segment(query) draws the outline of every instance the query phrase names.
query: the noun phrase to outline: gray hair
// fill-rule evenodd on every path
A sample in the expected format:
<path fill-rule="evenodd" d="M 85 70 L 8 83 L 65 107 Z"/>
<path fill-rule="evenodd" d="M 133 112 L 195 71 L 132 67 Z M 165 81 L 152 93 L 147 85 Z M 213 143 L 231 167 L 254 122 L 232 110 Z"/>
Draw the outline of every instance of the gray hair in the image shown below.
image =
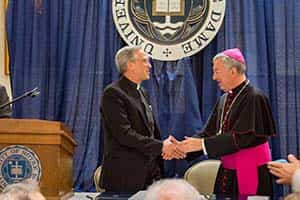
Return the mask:
<path fill-rule="evenodd" d="M 129 61 L 134 61 L 135 59 L 135 52 L 142 49 L 138 46 L 126 46 L 118 50 L 115 57 L 115 62 L 118 70 L 120 74 L 122 74 L 126 71 L 127 67 L 128 60 Z"/>
<path fill-rule="evenodd" d="M 37 181 L 31 179 L 27 179 L 23 181 L 18 183 L 11 184 L 5 187 L 5 188 L 1 194 L 0 195 L 0 199 L 3 200 L 44 200 L 44 198 L 42 194 L 40 192 L 39 186 Z M 34 193 L 39 193 L 41 198 L 37 199 L 37 196 L 34 196 Z"/>
<path fill-rule="evenodd" d="M 202 199 L 200 193 L 191 185 L 186 181 L 183 179 L 163 179 L 165 180 L 161 180 L 154 183 L 148 188 L 146 193 L 145 200 L 170 200 L 168 199 L 177 200 L 200 200 Z"/>
<path fill-rule="evenodd" d="M 246 65 L 237 61 L 222 53 L 218 53 L 215 57 L 214 55 L 213 62 L 214 62 L 218 59 L 220 59 L 224 64 L 227 68 L 236 68 L 237 72 L 240 74 L 245 74 L 246 70 Z"/>

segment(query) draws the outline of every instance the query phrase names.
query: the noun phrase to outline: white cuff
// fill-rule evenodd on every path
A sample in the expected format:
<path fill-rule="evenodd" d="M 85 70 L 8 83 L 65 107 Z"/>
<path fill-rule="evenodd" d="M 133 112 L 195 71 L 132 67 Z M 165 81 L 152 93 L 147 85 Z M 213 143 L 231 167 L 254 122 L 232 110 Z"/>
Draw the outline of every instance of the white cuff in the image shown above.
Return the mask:
<path fill-rule="evenodd" d="M 206 151 L 204 139 L 200 140 L 202 141 L 202 147 L 204 155 L 208 155 L 207 151 Z"/>

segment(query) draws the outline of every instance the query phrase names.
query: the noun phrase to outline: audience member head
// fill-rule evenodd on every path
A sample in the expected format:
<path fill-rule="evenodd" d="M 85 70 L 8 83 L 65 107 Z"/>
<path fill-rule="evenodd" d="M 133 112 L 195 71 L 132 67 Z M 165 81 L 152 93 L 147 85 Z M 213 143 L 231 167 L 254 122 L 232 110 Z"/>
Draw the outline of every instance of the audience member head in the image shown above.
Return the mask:
<path fill-rule="evenodd" d="M 284 200 L 300 200 L 300 193 L 298 192 L 294 192 L 290 194 L 285 197 Z"/>
<path fill-rule="evenodd" d="M 152 184 L 147 190 L 145 200 L 200 200 L 201 196 L 197 190 L 191 185 L 189 183 L 182 179 L 163 179 Z"/>
<path fill-rule="evenodd" d="M 44 196 L 41 194 L 38 183 L 34 180 L 30 179 L 28 179 L 21 182 L 17 183 L 16 183 L 6 186 L 2 193 L 0 195 L 0 199 L 3 200 L 45 200 Z"/>

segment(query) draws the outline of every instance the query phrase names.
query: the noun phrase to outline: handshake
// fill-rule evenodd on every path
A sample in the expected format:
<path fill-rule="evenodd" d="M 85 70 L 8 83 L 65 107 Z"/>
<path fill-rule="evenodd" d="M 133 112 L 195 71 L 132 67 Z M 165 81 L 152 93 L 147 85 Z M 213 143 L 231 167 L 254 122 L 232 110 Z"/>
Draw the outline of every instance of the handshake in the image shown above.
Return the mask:
<path fill-rule="evenodd" d="M 187 153 L 196 151 L 200 151 L 203 149 L 202 144 L 202 138 L 185 137 L 185 139 L 181 141 L 176 140 L 171 134 L 168 138 L 163 141 L 162 155 L 163 159 L 167 160 L 176 159 L 181 159 L 185 158 Z"/>

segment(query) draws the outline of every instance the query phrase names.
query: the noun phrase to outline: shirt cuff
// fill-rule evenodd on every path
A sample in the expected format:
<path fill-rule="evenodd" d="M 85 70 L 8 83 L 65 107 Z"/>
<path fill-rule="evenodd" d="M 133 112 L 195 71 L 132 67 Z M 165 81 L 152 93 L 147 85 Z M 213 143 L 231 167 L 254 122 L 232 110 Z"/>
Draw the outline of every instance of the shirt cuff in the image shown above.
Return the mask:
<path fill-rule="evenodd" d="M 202 144 L 202 147 L 204 155 L 208 155 L 206 149 L 204 139 L 201 140 Z"/>
<path fill-rule="evenodd" d="M 293 191 L 298 193 L 299 191 L 300 193 L 300 186 L 299 188 L 300 182 L 300 178 L 299 180 L 300 176 L 300 169 L 297 169 L 294 173 L 292 177 L 292 187 Z"/>

